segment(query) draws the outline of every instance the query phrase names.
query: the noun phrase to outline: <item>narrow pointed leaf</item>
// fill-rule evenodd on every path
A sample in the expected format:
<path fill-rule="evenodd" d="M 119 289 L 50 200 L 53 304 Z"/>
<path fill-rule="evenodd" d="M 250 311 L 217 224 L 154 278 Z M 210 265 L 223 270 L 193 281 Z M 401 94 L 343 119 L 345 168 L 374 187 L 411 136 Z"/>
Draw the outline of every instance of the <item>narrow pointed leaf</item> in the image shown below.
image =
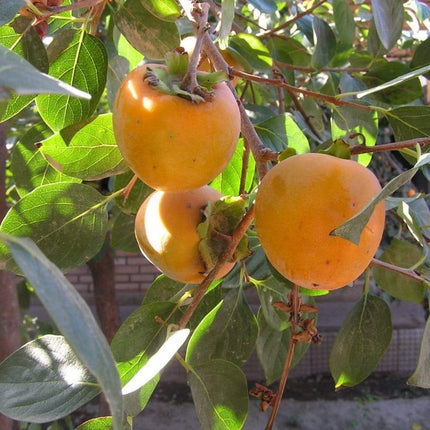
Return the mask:
<path fill-rule="evenodd" d="M 236 0 L 223 0 L 221 4 L 221 19 L 219 35 L 219 45 L 222 50 L 228 48 L 228 40 L 230 33 L 235 14 L 235 6 Z"/>
<path fill-rule="evenodd" d="M 344 48 L 352 46 L 355 36 L 355 25 L 353 13 L 351 8 L 346 0 L 333 0 L 333 15 L 336 28 L 339 34 L 339 38 L 341 43 Z"/>
<path fill-rule="evenodd" d="M 91 100 L 76 99 L 69 96 L 49 95 L 41 95 L 37 97 L 36 101 L 39 112 L 42 118 L 54 131 L 58 131 L 68 126 L 82 121 L 92 116 L 106 85 L 107 67 L 107 54 L 103 44 L 99 39 L 89 34 L 76 33 L 67 47 L 61 53 L 50 66 L 50 75 L 63 81 L 91 95 Z"/>
<path fill-rule="evenodd" d="M 30 237 L 46 255 L 50 259 L 63 271 L 69 271 L 83 264 L 95 255 L 103 245 L 107 229 L 108 215 L 106 209 L 106 199 L 97 191 L 88 185 L 71 183 L 55 183 L 41 186 L 27 194 L 12 207 L 6 215 L 0 227 L 0 231 L 19 237 Z M 6 263 L 10 270 L 18 270 L 10 258 L 10 254 L 5 246 L 0 245 L 0 261 Z"/>
<path fill-rule="evenodd" d="M 408 384 L 416 386 L 427 389 L 430 388 L 430 375 L 429 371 L 430 365 L 430 317 L 426 323 L 423 334 L 417 366 L 415 370 L 408 380 Z"/>
<path fill-rule="evenodd" d="M 383 356 L 391 341 L 392 333 L 392 325 L 390 308 L 384 300 L 376 296 L 368 295 L 360 300 L 349 314 L 343 323 L 335 339 L 329 358 L 330 369 L 336 388 L 343 386 L 353 386 L 358 384 L 368 377 L 376 368 L 380 360 Z"/>
<path fill-rule="evenodd" d="M 400 37 L 402 32 L 404 20 L 404 9 L 402 0 L 371 0 L 373 14 L 378 35 L 382 43 L 387 50 L 392 48 Z"/>
<path fill-rule="evenodd" d="M 8 245 L 14 259 L 29 282 L 35 290 L 40 300 L 50 315 L 52 319 L 82 362 L 97 379 L 109 403 L 114 419 L 114 430 L 120 430 L 123 410 L 120 379 L 116 367 L 109 345 L 92 312 L 82 297 L 56 266 L 49 260 L 31 240 L 15 237 L 0 232 L 0 240 Z"/>
<path fill-rule="evenodd" d="M 40 423 L 56 420 L 70 414 L 99 394 L 100 388 L 95 378 L 79 360 L 63 336 L 47 335 L 27 343 L 0 364 L 0 412 L 16 420 Z"/>
<path fill-rule="evenodd" d="M 314 16 L 313 22 L 313 26 L 315 45 L 315 49 L 312 58 L 312 64 L 316 69 L 320 69 L 328 64 L 334 56 L 336 48 L 336 41 L 335 36 L 329 25 L 324 21 Z"/>
<path fill-rule="evenodd" d="M 248 388 L 246 378 L 240 368 L 228 361 L 219 359 L 206 362 L 192 367 L 188 375 L 189 383 L 191 390 L 198 419 L 203 430 L 238 430 L 242 428 L 248 412 Z"/>

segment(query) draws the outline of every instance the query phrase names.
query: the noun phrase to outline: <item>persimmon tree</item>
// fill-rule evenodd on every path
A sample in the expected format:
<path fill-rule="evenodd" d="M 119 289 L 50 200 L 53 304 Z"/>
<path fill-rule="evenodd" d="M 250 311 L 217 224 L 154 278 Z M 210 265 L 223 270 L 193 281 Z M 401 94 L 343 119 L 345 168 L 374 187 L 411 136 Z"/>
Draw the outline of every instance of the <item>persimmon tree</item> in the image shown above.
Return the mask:
<path fill-rule="evenodd" d="M 363 294 L 339 330 L 330 355 L 330 370 L 336 387 L 358 385 L 375 370 L 391 341 L 392 327 L 388 297 L 423 304 L 428 302 L 430 215 L 427 199 L 430 134 L 428 77 L 430 72 L 430 8 L 425 2 L 396 0 L 234 1 L 145 0 L 3 1 L 0 7 L 0 120 L 8 127 L 7 201 L 9 208 L 0 227 L 0 268 L 24 277 L 48 311 L 61 334 L 41 336 L 24 344 L 0 364 L 0 413 L 17 421 L 40 423 L 53 421 L 70 414 L 103 392 L 110 408 L 110 417 L 95 417 L 77 427 L 81 429 L 131 429 L 134 417 L 143 411 L 170 361 L 176 359 L 184 366 L 202 429 L 241 429 L 246 421 L 250 395 L 259 398 L 262 411 L 269 409 L 266 429 L 273 427 L 290 369 L 305 355 L 310 344 L 324 341 L 318 333 L 318 297 L 331 289 L 308 289 L 289 280 L 272 266 L 262 247 L 254 221 L 254 206 L 260 182 L 269 170 L 288 157 L 313 152 L 352 160 L 375 172 L 383 188 L 363 206 L 328 233 L 337 239 L 357 244 L 375 208 L 385 201 L 386 226 L 379 249 L 361 277 Z M 184 284 L 163 274 L 152 283 L 140 305 L 107 341 L 89 308 L 63 274 L 99 256 L 104 246 L 129 252 L 140 252 L 134 233 L 136 213 L 153 190 L 135 175 L 119 149 L 113 126 L 116 93 L 126 76 L 140 64 L 146 64 L 145 83 L 190 104 L 209 103 L 217 81 L 225 81 L 239 110 L 241 132 L 234 151 L 221 173 L 208 184 L 224 198 L 207 206 L 198 229 L 205 270 L 200 284 Z M 430 323 L 426 324 L 416 369 L 407 382 L 430 389 Z M 268 385 L 249 388 L 242 367 L 256 350 Z M 162 128 L 174 122 L 177 132 L 193 133 L 191 114 L 181 115 L 180 109 L 159 123 Z M 260 302 L 257 314 L 246 301 L 248 291 L 256 291 Z M 180 41 L 192 35 L 195 41 L 189 57 Z M 179 155 L 169 171 L 185 176 Z M 318 220 L 318 214 L 302 213 L 304 229 L 309 218 Z M 219 279 L 220 270 L 235 262 L 233 269 Z M 204 63 L 210 74 L 199 76 L 199 65 Z M 418 173 L 424 183 L 418 190 L 413 181 Z M 147 154 L 139 163 L 153 163 Z M 126 118 L 118 119 L 130 131 Z M 313 260 L 307 269 L 312 279 Z"/>

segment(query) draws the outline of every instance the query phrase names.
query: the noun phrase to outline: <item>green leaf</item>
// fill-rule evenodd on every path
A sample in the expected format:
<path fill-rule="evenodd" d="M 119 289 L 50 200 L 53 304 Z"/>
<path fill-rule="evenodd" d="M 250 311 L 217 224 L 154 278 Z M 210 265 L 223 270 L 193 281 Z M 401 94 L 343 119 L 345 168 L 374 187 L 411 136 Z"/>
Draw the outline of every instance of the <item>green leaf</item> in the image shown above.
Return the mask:
<path fill-rule="evenodd" d="M 140 253 L 140 249 L 136 240 L 134 231 L 135 227 L 135 216 L 125 213 L 120 211 L 115 217 L 113 225 L 111 231 L 111 244 L 113 248 L 126 252 L 131 253 Z"/>
<path fill-rule="evenodd" d="M 219 46 L 221 50 L 227 49 L 228 45 L 228 41 L 232 26 L 235 16 L 235 10 L 236 0 L 223 0 L 221 4 L 221 17 L 219 33 Z"/>
<path fill-rule="evenodd" d="M 188 344 L 186 357 L 186 361 L 192 366 L 214 359 L 223 359 L 241 366 L 247 362 L 255 346 L 257 335 L 257 326 L 255 318 L 244 298 L 241 288 L 229 291 L 223 301 L 218 304 L 202 321 L 194 332 Z"/>
<path fill-rule="evenodd" d="M 106 199 L 90 186 L 81 184 L 67 183 L 55 183 L 41 186 L 27 194 L 12 207 L 6 215 L 0 227 L 0 231 L 19 237 L 29 237 L 38 245 L 48 258 L 62 270 L 66 272 L 83 264 L 98 253 L 104 242 L 107 228 L 107 222 Z M 10 254 L 3 244 L 0 248 L 0 260 L 6 263 L 10 270 L 16 270 L 10 259 Z"/>
<path fill-rule="evenodd" d="M 73 99 L 69 96 L 49 95 L 41 95 L 37 97 L 36 101 L 39 112 L 42 118 L 54 131 L 58 131 L 68 126 L 82 121 L 93 115 L 106 84 L 107 68 L 107 54 L 103 43 L 97 38 L 89 34 L 76 32 L 69 44 L 54 61 L 50 67 L 50 75 L 56 78 L 60 78 L 65 82 L 92 95 L 90 100 Z"/>
<path fill-rule="evenodd" d="M 335 229 L 331 234 L 337 236 L 342 237 L 354 243 L 359 244 L 361 233 L 371 216 L 376 205 L 385 199 L 410 180 L 421 167 L 429 163 L 430 163 L 430 154 L 424 154 L 416 164 L 414 167 L 402 173 L 388 182 L 378 194 L 355 215 L 340 226 Z"/>
<path fill-rule="evenodd" d="M 79 360 L 63 336 L 46 335 L 28 343 L 16 351 L 0 364 L 0 412 L 16 420 L 41 423 L 58 419 L 64 417 L 88 402 L 100 392 L 100 388 L 96 380 Z"/>
<path fill-rule="evenodd" d="M 142 304 L 145 305 L 149 304 L 153 302 L 169 302 L 176 303 L 179 301 L 186 291 L 195 288 L 195 285 L 188 284 L 184 284 L 180 282 L 173 280 L 162 274 L 163 275 L 158 276 L 150 286 L 145 294 L 144 299 Z"/>
<path fill-rule="evenodd" d="M 2 26 L 6 24 L 12 20 L 21 8 L 22 7 L 26 4 L 24 0 L 3 0 L 0 9 L 0 26 Z"/>
<path fill-rule="evenodd" d="M 175 23 L 162 20 L 156 17 L 145 8 L 140 0 L 128 0 L 121 6 L 119 10 L 114 16 L 114 20 L 116 25 L 131 45 L 142 54 L 146 57 L 155 60 L 162 60 L 167 52 L 179 46 L 180 40 L 178 30 Z"/>
<path fill-rule="evenodd" d="M 206 362 L 192 367 L 188 375 L 189 383 L 191 390 L 198 419 L 203 430 L 238 430 L 243 427 L 248 411 L 248 388 L 246 378 L 241 369 L 232 363 L 221 359 Z"/>
<path fill-rule="evenodd" d="M 312 57 L 312 65 L 318 70 L 329 64 L 331 60 L 335 54 L 336 50 L 336 39 L 334 34 L 329 25 L 324 21 L 314 16 L 313 23 L 313 27 L 315 44 L 315 48 Z"/>
<path fill-rule="evenodd" d="M 244 148 L 244 140 L 241 138 L 230 161 L 226 167 L 210 184 L 211 187 L 217 190 L 224 195 L 238 195 L 239 193 L 243 164 Z M 248 164 L 245 182 L 245 192 L 250 190 L 252 186 L 255 174 L 255 160 L 251 154 L 249 154 Z"/>
<path fill-rule="evenodd" d="M 387 50 L 390 50 L 401 36 L 404 22 L 404 9 L 402 0 L 371 0 L 373 14 L 378 35 L 382 43 Z"/>
<path fill-rule="evenodd" d="M 418 45 L 414 52 L 413 57 L 410 64 L 410 69 L 419 69 L 430 64 L 430 38 L 428 38 Z M 425 76 L 428 79 L 430 79 L 430 73 L 426 73 Z"/>
<path fill-rule="evenodd" d="M 271 69 L 273 62 L 269 51 L 260 39 L 251 34 L 243 33 L 239 33 L 239 34 L 232 36 L 230 40 L 230 46 L 235 50 L 248 62 L 250 67 L 259 71 L 267 71 Z"/>
<path fill-rule="evenodd" d="M 300 43 L 300 42 L 293 38 L 272 38 L 268 43 L 268 47 L 270 48 L 273 59 L 287 64 L 292 64 L 305 67 L 310 67 L 311 60 L 311 56 L 305 46 Z"/>
<path fill-rule="evenodd" d="M 427 389 L 430 388 L 430 375 L 429 371 L 430 365 L 430 318 L 428 318 L 425 326 L 421 343 L 417 366 L 415 370 L 408 380 L 408 384 L 416 386 Z"/>
<path fill-rule="evenodd" d="M 276 2 L 273 0 L 250 0 L 249 3 L 250 3 L 262 12 L 268 14 L 276 12 L 278 10 Z"/>
<path fill-rule="evenodd" d="M 132 70 L 137 67 L 139 63 L 143 60 L 143 55 L 131 45 L 122 33 L 121 34 L 119 30 L 116 26 L 114 29 L 114 34 L 116 37 L 116 44 L 117 50 L 119 55 L 127 60 L 129 64 L 129 69 Z"/>
<path fill-rule="evenodd" d="M 266 384 L 270 385 L 281 377 L 285 364 L 288 352 L 291 334 L 291 330 L 287 329 L 279 332 L 270 325 L 260 311 L 258 317 L 258 323 L 259 329 L 256 349 L 258 357 L 264 372 Z M 291 368 L 297 365 L 306 353 L 310 345 L 309 343 L 296 343 Z"/>
<path fill-rule="evenodd" d="M 177 4 L 174 0 L 141 0 L 142 5 L 150 12 L 155 16 L 162 20 L 175 22 L 181 15 L 181 11 Z"/>
<path fill-rule="evenodd" d="M 113 131 L 112 120 L 112 113 L 97 116 L 77 124 L 72 125 L 62 130 L 51 137 L 43 141 L 40 147 L 40 151 L 55 168 L 66 175 L 90 181 L 97 180 L 115 175 L 129 170 L 117 145 Z"/>
<path fill-rule="evenodd" d="M 109 61 L 108 59 L 107 83 L 106 81 L 107 98 L 110 109 L 112 112 L 117 92 L 123 80 L 129 72 L 129 61 L 125 58 L 119 55 L 111 49 L 108 52 Z"/>
<path fill-rule="evenodd" d="M 393 130 L 394 135 L 397 141 L 407 140 L 419 137 L 428 137 L 430 134 L 430 107 L 426 106 L 405 106 L 387 111 L 386 114 L 388 120 Z"/>
<path fill-rule="evenodd" d="M 256 131 L 267 147 L 277 152 L 280 152 L 287 148 L 294 148 L 298 154 L 309 152 L 310 149 L 308 140 L 290 114 L 281 114 L 273 117 L 255 126 Z"/>
<path fill-rule="evenodd" d="M 72 182 L 77 183 L 82 182 L 77 178 L 73 178 L 62 173 L 57 170 L 49 164 L 37 148 L 37 144 L 52 135 L 52 131 L 43 123 L 38 123 L 29 129 L 18 141 L 13 147 L 11 155 L 11 169 L 13 177 L 18 193 L 21 197 L 30 192 L 39 186 L 59 182 Z"/>
<path fill-rule="evenodd" d="M 53 263 L 46 258 L 35 244 L 29 239 L 18 238 L 4 233 L 0 233 L 1 240 L 6 243 L 22 272 L 35 290 L 39 298 L 60 331 L 64 335 L 71 347 L 82 362 L 97 379 L 109 403 L 114 419 L 114 429 L 119 430 L 122 422 L 122 401 L 120 379 L 108 343 L 89 307 L 74 287 Z"/>
<path fill-rule="evenodd" d="M 342 45 L 343 49 L 349 48 L 353 44 L 355 37 L 355 26 L 354 17 L 351 8 L 346 0 L 333 0 L 333 16 L 336 27 L 339 34 L 339 39 Z"/>
<path fill-rule="evenodd" d="M 425 292 L 425 286 L 420 282 L 414 280 L 404 275 L 379 267 L 374 267 L 373 272 L 375 281 L 380 288 L 388 293 L 392 296 L 398 299 L 418 303 L 423 303 Z M 409 242 L 403 241 L 394 237 L 389 246 L 379 258 L 382 261 L 404 268 L 410 268 L 417 264 L 423 257 L 422 249 Z"/>
<path fill-rule="evenodd" d="M 366 295 L 356 304 L 343 323 L 335 339 L 329 358 L 330 369 L 336 388 L 344 386 L 353 386 L 358 384 L 368 377 L 375 369 L 383 356 L 391 341 L 392 333 L 392 325 L 390 308 L 383 299 L 372 295 Z"/>
<path fill-rule="evenodd" d="M 76 430 L 111 430 L 112 428 L 112 418 L 110 417 L 98 417 L 100 418 L 96 418 L 86 421 L 74 429 Z"/>

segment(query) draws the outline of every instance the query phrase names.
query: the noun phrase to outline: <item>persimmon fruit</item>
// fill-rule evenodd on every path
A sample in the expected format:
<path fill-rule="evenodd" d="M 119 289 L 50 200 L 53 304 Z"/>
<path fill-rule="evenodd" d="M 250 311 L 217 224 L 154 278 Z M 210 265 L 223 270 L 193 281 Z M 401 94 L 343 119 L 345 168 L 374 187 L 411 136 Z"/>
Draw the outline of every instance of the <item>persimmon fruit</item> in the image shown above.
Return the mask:
<path fill-rule="evenodd" d="M 358 245 L 344 238 L 332 235 L 331 232 L 360 211 L 381 189 L 378 179 L 371 171 L 353 160 L 341 159 L 330 155 L 315 153 L 309 153 L 290 157 L 276 165 L 264 176 L 258 189 L 255 204 L 255 224 L 258 237 L 269 261 L 285 278 L 304 288 L 333 290 L 345 286 L 359 277 L 369 264 L 379 245 L 384 230 L 385 214 L 384 201 L 377 205 L 362 232 Z"/>
<path fill-rule="evenodd" d="M 142 252 L 150 262 L 167 276 L 179 282 L 197 284 L 205 280 L 206 268 L 199 251 L 199 244 L 200 238 L 196 228 L 203 219 L 203 210 L 209 201 L 218 201 L 222 196 L 219 192 L 208 186 L 204 186 L 194 190 L 183 192 L 171 192 L 155 191 L 147 197 L 139 209 L 135 221 L 135 236 Z M 235 263 L 226 263 L 218 274 L 218 278 L 225 276 L 233 267 Z"/>
<path fill-rule="evenodd" d="M 225 168 L 234 153 L 240 133 L 240 114 L 235 98 L 225 82 L 214 84 L 211 100 L 196 103 L 177 95 L 167 94 L 157 89 L 150 80 L 144 78 L 149 66 L 145 65 L 137 68 L 128 74 L 119 88 L 113 108 L 113 127 L 118 146 L 127 164 L 142 181 L 154 189 L 166 191 L 184 191 L 198 188 L 209 183 Z"/>

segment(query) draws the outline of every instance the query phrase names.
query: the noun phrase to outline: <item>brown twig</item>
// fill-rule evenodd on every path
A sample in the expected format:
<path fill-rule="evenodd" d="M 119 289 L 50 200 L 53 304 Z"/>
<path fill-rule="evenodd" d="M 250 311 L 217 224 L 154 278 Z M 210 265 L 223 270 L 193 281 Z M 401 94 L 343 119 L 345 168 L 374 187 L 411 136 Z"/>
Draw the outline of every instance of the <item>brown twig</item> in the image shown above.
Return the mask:
<path fill-rule="evenodd" d="M 400 267 L 395 265 L 390 264 L 377 259 L 373 258 L 369 266 L 372 267 L 378 267 L 391 271 L 401 274 L 414 280 L 418 282 L 425 283 L 429 283 L 425 279 L 418 275 L 414 270 Z"/>
<path fill-rule="evenodd" d="M 299 289 L 298 285 L 294 285 L 291 295 L 292 307 L 291 318 L 290 322 L 291 326 L 291 333 L 286 361 L 280 381 L 277 394 L 276 395 L 268 422 L 266 426 L 265 430 L 271 430 L 275 421 L 283 395 L 291 366 L 292 361 L 297 340 L 295 336 L 298 323 L 299 309 Z"/>
<path fill-rule="evenodd" d="M 368 71 L 368 68 L 352 67 L 325 67 L 318 70 L 311 67 L 300 66 L 292 64 L 283 63 L 278 60 L 274 60 L 274 64 L 276 64 L 279 68 L 283 68 L 297 71 L 307 73 L 314 73 L 318 71 L 323 72 L 334 72 L 343 73 L 341 72 L 356 73 L 364 72 Z"/>
<path fill-rule="evenodd" d="M 277 32 L 282 30 L 290 26 L 299 19 L 311 13 L 317 8 L 327 1 L 328 0 L 321 0 L 321 1 L 315 4 L 310 8 L 305 11 L 300 13 L 296 15 L 292 18 L 279 26 L 269 30 L 263 32 L 258 34 L 257 37 L 264 37 L 269 36 L 276 35 Z"/>
<path fill-rule="evenodd" d="M 417 138 L 403 141 L 395 142 L 373 146 L 355 145 L 350 147 L 350 152 L 352 155 L 356 155 L 365 153 L 369 153 L 391 151 L 395 151 L 416 146 L 417 145 L 424 146 L 430 143 L 430 137 L 424 137 L 422 138 Z"/>
<path fill-rule="evenodd" d="M 190 304 L 178 323 L 179 329 L 185 328 L 192 316 L 195 310 L 200 303 L 210 285 L 215 279 L 220 270 L 232 257 L 241 239 L 254 219 L 254 206 L 251 206 L 246 213 L 230 237 L 226 248 L 219 258 L 217 263 L 204 280 L 196 289 Z"/>
<path fill-rule="evenodd" d="M 328 103 L 339 106 L 350 106 L 362 110 L 369 111 L 373 111 L 372 107 L 336 98 L 336 97 L 327 95 L 296 87 L 278 79 L 274 79 L 266 78 L 241 71 L 231 69 L 229 74 L 245 79 L 261 83 L 268 85 L 276 86 L 285 88 L 290 91 L 296 93 L 300 93 L 305 96 L 317 99 L 322 100 Z"/>

